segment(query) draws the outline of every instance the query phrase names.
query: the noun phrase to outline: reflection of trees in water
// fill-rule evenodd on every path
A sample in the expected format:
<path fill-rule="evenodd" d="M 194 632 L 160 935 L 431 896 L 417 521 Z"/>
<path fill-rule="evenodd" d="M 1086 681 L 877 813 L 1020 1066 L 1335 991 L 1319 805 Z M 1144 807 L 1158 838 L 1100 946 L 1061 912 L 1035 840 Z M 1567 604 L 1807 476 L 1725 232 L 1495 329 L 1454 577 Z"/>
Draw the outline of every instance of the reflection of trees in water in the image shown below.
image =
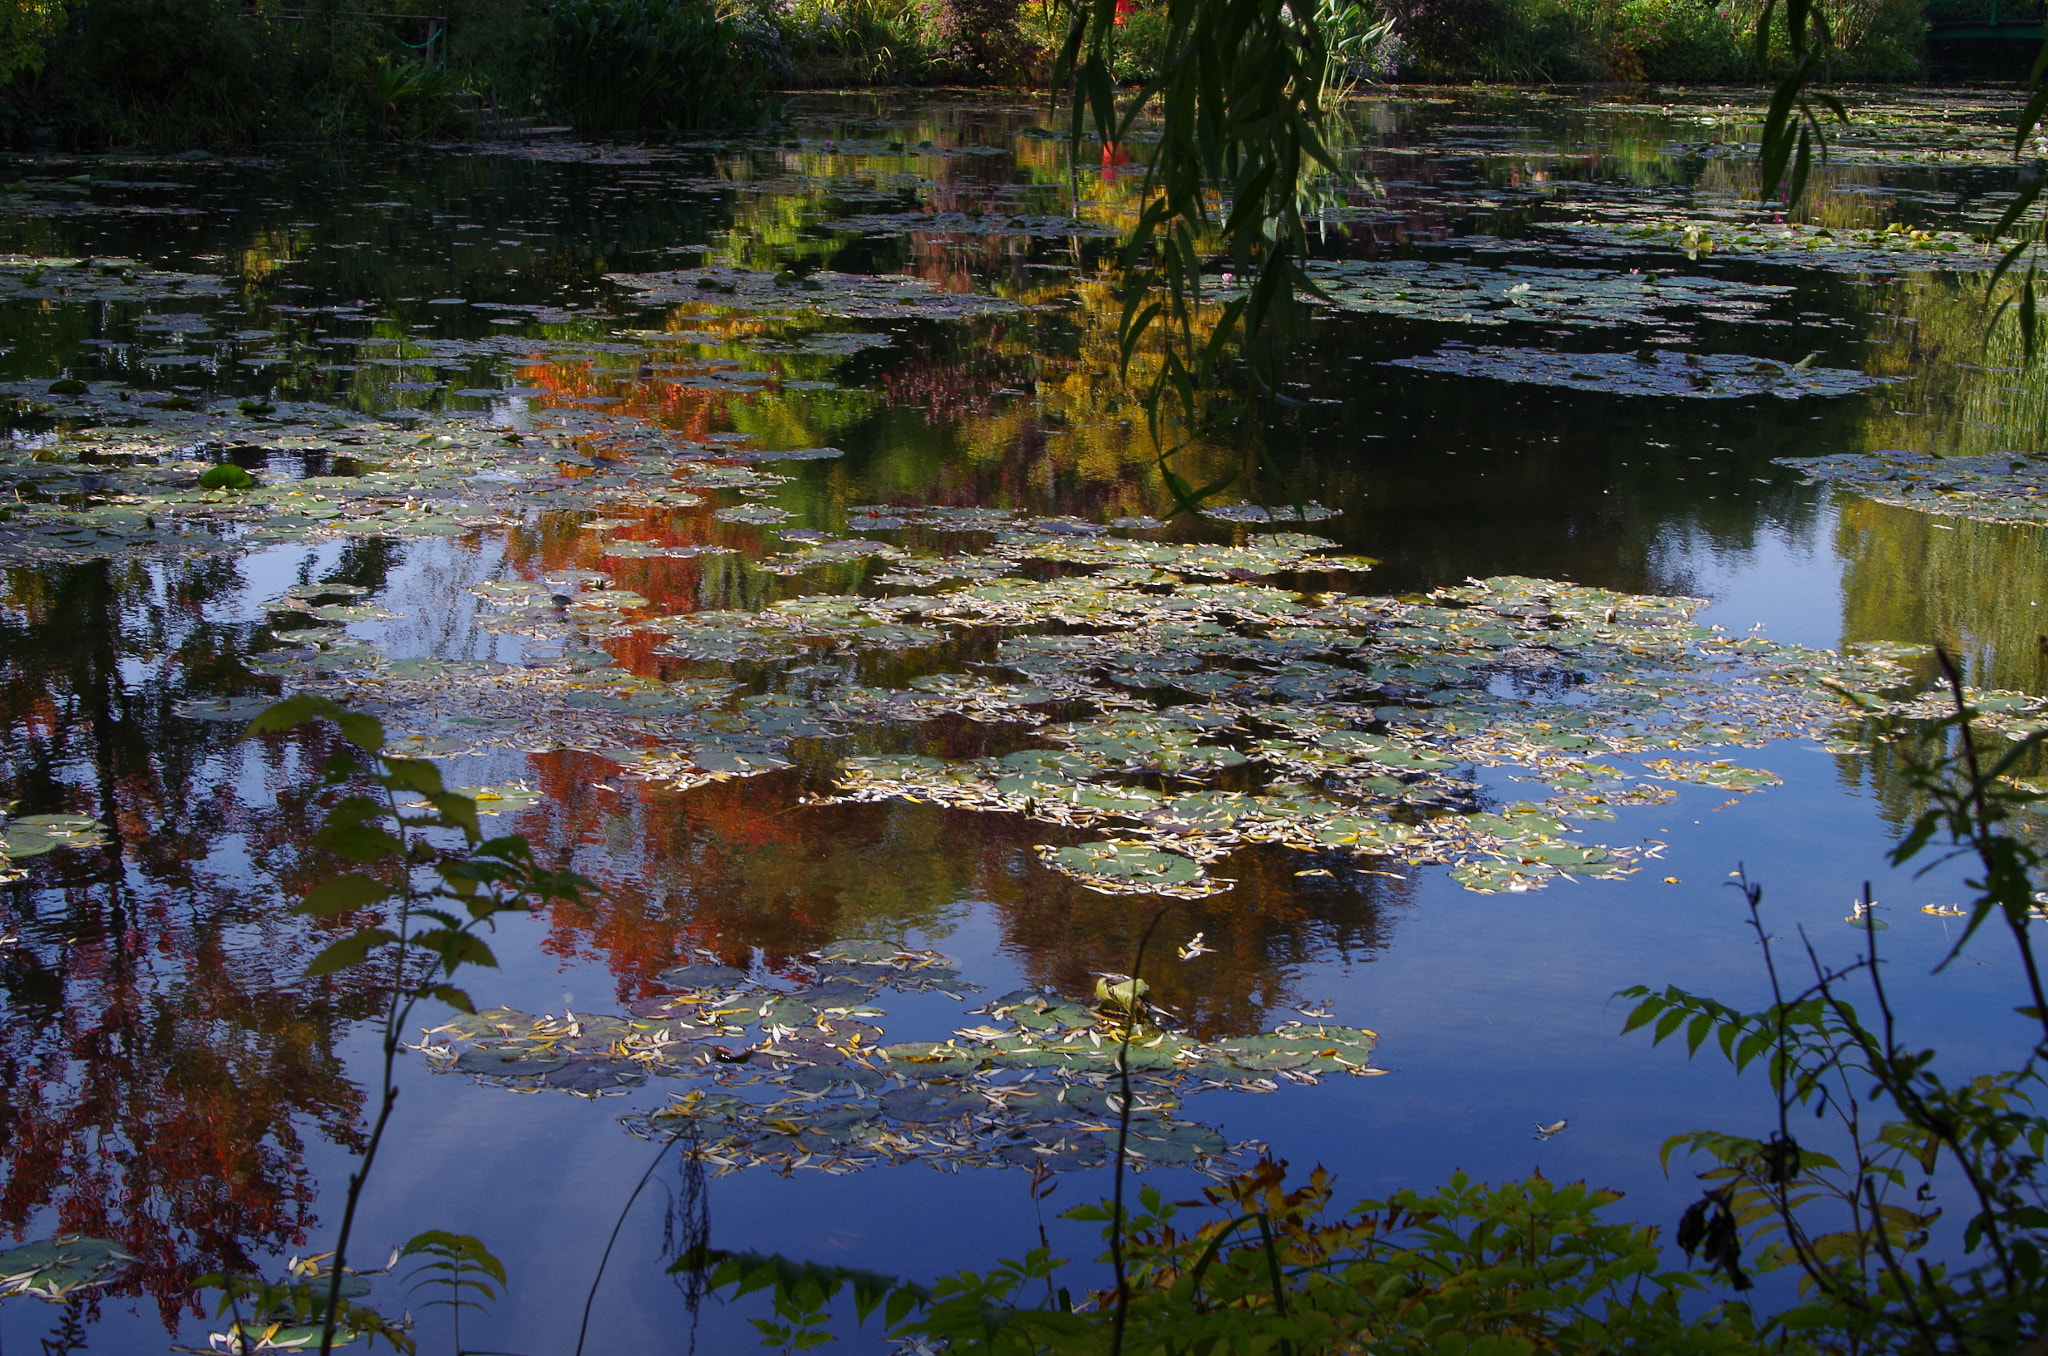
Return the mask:
<path fill-rule="evenodd" d="M 903 804 L 809 807 L 798 803 L 793 775 L 718 783 L 682 794 L 649 791 L 622 777 L 620 793 L 589 792 L 605 766 L 586 755 L 556 754 L 536 760 L 550 808 L 530 813 L 520 827 L 569 855 L 574 867 L 602 883 L 582 901 L 552 907 L 548 949 L 604 962 L 617 977 L 622 1000 L 658 991 L 652 977 L 703 947 L 740 964 L 757 947 L 771 965 L 835 939 L 863 937 L 897 940 L 914 931 L 939 947 L 976 899 L 988 901 L 1029 979 L 1080 997 L 1092 992 L 1095 972 L 1126 971 L 1157 900 L 1098 895 L 1039 865 L 1031 847 L 1047 837 L 1047 827 L 1016 817 Z M 1188 1019 L 1206 1036 L 1255 1032 L 1280 1015 L 1274 1008 L 1305 996 L 1292 991 L 1288 967 L 1334 957 L 1359 958 L 1385 944 L 1381 906 L 1406 886 L 1340 869 L 1331 877 L 1296 877 L 1312 859 L 1277 849 L 1252 849 L 1216 867 L 1237 886 L 1212 900 L 1169 905 L 1145 964 L 1159 1001 Z M 1213 953 L 1182 963 L 1174 952 L 1199 930 Z"/>
<path fill-rule="evenodd" d="M 1843 561 L 1843 633 L 1845 642 L 1889 641 L 1943 645 L 1957 658 L 1971 686 L 2048 693 L 2048 561 L 2040 527 L 1987 524 L 1892 506 L 1844 494 L 1836 544 Z M 1902 827 L 1924 810 L 1924 797 L 1913 787 L 1912 762 L 1926 762 L 1940 751 L 1933 740 L 1911 740 L 1842 759 L 1845 779 L 1872 786 L 1886 822 Z M 2048 828 L 2037 815 L 2022 815 L 2017 824 L 2024 837 L 2048 839 Z M 1909 665 L 1922 684 L 1938 681 L 1937 663 L 1930 657 Z M 2017 771 L 2034 777 L 2048 770 L 2048 760 L 2037 755 Z"/>
<path fill-rule="evenodd" d="M 1844 639 L 1943 644 L 1955 654 L 1973 686 L 2048 693 L 2048 565 L 2040 527 L 1990 524 L 1891 506 L 1846 493 L 1839 496 Z M 1903 279 L 1878 293 L 1873 364 L 1905 379 L 1867 410 L 1860 445 L 1949 455 L 2040 454 L 2048 427 L 2048 387 L 2026 375 L 2024 353 L 2013 325 L 1989 326 L 1994 300 L 1981 277 L 1937 275 Z M 1851 776 L 1869 779 L 1890 822 L 1903 823 L 1919 812 L 1919 800 L 1906 775 L 1906 749 L 1892 748 L 1853 762 Z M 1931 659 L 1918 667 L 1923 679 L 1936 676 Z"/>
<path fill-rule="evenodd" d="M 1766 536 L 1799 538 L 1818 520 L 1817 495 L 1771 464 L 1772 457 L 1806 454 L 1861 415 L 1857 401 L 1792 405 L 1805 417 L 1787 419 L 1787 402 L 1653 400 L 1390 375 L 1376 363 L 1438 341 L 1434 328 L 1348 314 L 1322 321 L 1287 360 L 1291 377 L 1341 401 L 1284 412 L 1264 439 L 1260 477 L 1242 489 L 1254 501 L 1284 504 L 1294 492 L 1345 512 L 1312 530 L 1385 563 L 1367 581 L 1372 591 L 1401 592 L 1456 583 L 1473 574 L 1524 574 L 1642 593 L 1694 593 L 1696 562 L 1717 554 L 1752 552 Z"/>
<path fill-rule="evenodd" d="M 1250 848 L 1210 867 L 1212 876 L 1237 882 L 1230 891 L 1204 900 L 1169 902 L 1099 895 L 1064 876 L 1012 861 L 992 862 L 977 882 L 1003 921 L 1007 949 L 1017 953 L 1031 979 L 1066 994 L 1088 995 L 1098 973 L 1127 973 L 1155 911 L 1161 919 L 1147 947 L 1144 970 L 1155 1000 L 1186 1020 L 1204 1038 L 1255 1032 L 1295 1015 L 1286 1006 L 1323 996 L 1294 990 L 1289 968 L 1332 959 L 1364 960 L 1387 943 L 1383 908 L 1404 896 L 1407 887 L 1387 877 L 1361 875 L 1338 865 L 1330 877 L 1299 878 L 1293 873 L 1312 867 L 1312 858 L 1282 848 Z M 1184 962 L 1176 951 L 1199 931 L 1212 952 Z"/>
<path fill-rule="evenodd" d="M 2013 299 L 2009 287 L 1994 295 L 1983 275 L 1933 274 L 1899 280 L 1876 295 L 1870 371 L 1905 378 L 1890 388 L 1890 399 L 1870 403 L 1862 446 L 1873 448 L 1898 448 L 1941 455 L 1978 455 L 2012 452 L 2038 456 L 2048 435 L 2048 385 L 2029 373 L 2019 331 L 2010 313 L 1995 326 L 1990 323 L 1999 301 Z"/>
<path fill-rule="evenodd" d="M 1956 656 L 1973 686 L 2048 693 L 2048 561 L 2043 528 L 1979 523 L 1967 519 L 1934 515 L 1844 494 L 1835 545 L 1843 561 L 1843 634 L 1847 641 L 1880 640 L 1944 645 Z M 1935 671 L 1930 661 L 1921 668 L 1929 679 Z"/>
<path fill-rule="evenodd" d="M 315 1192 L 303 1166 L 303 1125 L 347 1144 L 360 1098 L 332 1050 L 339 1025 L 370 1010 L 375 995 L 332 984 L 309 996 L 296 980 L 322 939 L 314 927 L 283 915 L 284 891 L 251 876 L 252 862 L 310 881 L 317 868 L 293 846 L 306 836 L 305 799 L 292 793 L 326 749 L 239 745 L 237 725 L 178 718 L 176 700 L 248 687 L 236 661 L 256 627 L 205 620 L 205 610 L 231 600 L 244 583 L 234 562 L 220 558 L 162 566 L 90 564 L 7 571 L 0 631 L 0 798 L 19 798 L 24 810 L 95 814 L 118 830 L 114 846 L 39 857 L 0 907 L 0 928 L 20 939 L 0 952 L 0 986 L 9 1020 L 0 1031 L 0 1228 L 74 1231 L 115 1238 L 141 1260 L 126 1287 L 154 1296 L 169 1324 L 199 1275 L 305 1242 Z"/>

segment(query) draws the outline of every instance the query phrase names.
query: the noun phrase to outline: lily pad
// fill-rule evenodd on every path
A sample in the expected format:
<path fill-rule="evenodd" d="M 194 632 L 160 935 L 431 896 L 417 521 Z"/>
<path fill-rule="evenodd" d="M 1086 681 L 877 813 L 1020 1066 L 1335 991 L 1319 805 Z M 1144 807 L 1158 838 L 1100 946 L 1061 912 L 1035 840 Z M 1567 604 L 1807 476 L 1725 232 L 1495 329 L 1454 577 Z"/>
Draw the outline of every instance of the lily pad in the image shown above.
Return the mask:
<path fill-rule="evenodd" d="M 77 1235 L 67 1235 L 0 1250 L 0 1297 L 27 1296 L 55 1303 L 67 1302 L 78 1292 L 115 1281 L 136 1259 L 112 1241 Z"/>

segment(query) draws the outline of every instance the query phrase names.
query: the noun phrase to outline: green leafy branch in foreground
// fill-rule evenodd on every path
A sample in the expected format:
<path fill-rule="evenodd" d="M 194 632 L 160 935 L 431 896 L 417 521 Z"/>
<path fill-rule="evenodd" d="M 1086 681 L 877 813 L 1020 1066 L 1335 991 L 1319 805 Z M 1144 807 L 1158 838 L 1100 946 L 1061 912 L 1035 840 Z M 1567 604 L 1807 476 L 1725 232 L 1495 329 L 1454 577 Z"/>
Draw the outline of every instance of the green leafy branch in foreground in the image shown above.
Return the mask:
<path fill-rule="evenodd" d="M 1841 98 L 1813 88 L 1827 73 L 1834 49 L 1833 35 L 1820 0 L 1782 0 L 1765 0 L 1753 40 L 1753 57 L 1760 68 L 1771 65 L 1775 18 L 1781 12 L 1790 61 L 1769 102 L 1760 136 L 1761 199 L 1769 201 L 1783 192 L 1787 204 L 1797 204 L 1804 194 L 1815 154 L 1826 155 L 1826 127 L 1822 112 L 1845 124 L 1849 114 Z M 2048 176 L 2027 175 L 1988 236 L 1991 241 L 2010 240 L 1986 287 L 1992 292 L 2011 274 L 2018 284 L 1997 306 L 1990 324 L 1995 327 L 2009 310 L 2014 313 L 2027 363 L 2032 364 L 2043 347 L 2039 302 L 2041 251 L 2048 242 L 2048 213 L 2027 217 L 2040 200 Z M 2048 41 L 2044 41 L 2029 74 L 2029 96 L 2016 121 L 2013 137 L 2014 163 L 2022 163 L 2048 115 Z"/>
<path fill-rule="evenodd" d="M 1916 765 L 1913 779 L 1927 806 L 1891 854 L 1894 865 L 1914 860 L 1939 838 L 1980 866 L 1970 917 L 1943 966 L 1988 922 L 2005 926 L 2030 1000 L 2014 1012 L 2032 1030 L 2029 1055 L 2019 1068 L 1951 1080 L 1936 1068 L 1936 1052 L 1903 1044 L 1870 925 L 1865 956 L 1847 966 L 1829 967 L 1806 945 L 1812 981 L 1788 994 L 1760 911 L 1761 889 L 1742 882 L 1772 984 L 1773 1004 L 1749 1014 L 1675 988 L 1625 992 L 1637 1001 L 1625 1029 L 1649 1026 L 1657 1043 L 1682 1033 L 1692 1053 L 1711 1041 L 1738 1071 L 1760 1063 L 1775 1098 L 1777 1125 L 1764 1140 L 1706 1130 L 1677 1136 L 1663 1148 L 1704 1155 L 1716 1165 L 1701 1176 L 1712 1185 L 1681 1222 L 1677 1239 L 1742 1288 L 1748 1284 L 1741 1257 L 1748 1246 L 1758 1269 L 1797 1268 L 1803 1301 L 1778 1318 L 1787 1328 L 1846 1338 L 1857 1351 L 1990 1353 L 2048 1350 L 2048 1319 L 2039 1302 L 2048 1285 L 2048 1119 L 2031 1109 L 2048 1053 L 2048 1010 L 2030 930 L 2043 861 L 2036 849 L 2004 830 L 2015 810 L 2044 796 L 2010 777 L 2044 740 L 2040 731 L 1988 759 L 1954 662 L 1940 654 L 1955 712 L 1924 732 L 1954 750 Z M 1945 1163 L 1976 1202 L 1963 1230 L 1964 1264 L 1953 1266 L 1921 1259 L 1938 1216 L 1933 1177 Z M 1790 1132 L 1794 1110 L 1832 1121 L 1840 1158 L 1800 1144 Z M 1878 1018 L 1867 1022 L 1841 990 L 1856 975 L 1867 982 Z M 1872 920 L 1867 889 L 1860 916 Z"/>
<path fill-rule="evenodd" d="M 888 1336 L 961 1353 L 1013 1356 L 1041 1353 L 1322 1352 L 1369 1348 L 1377 1353 L 1505 1353 L 1644 1349 L 1680 1355 L 1809 1349 L 1762 1333 L 1745 1304 L 1727 1303 L 1689 1325 L 1681 1307 L 1704 1288 L 1698 1276 L 1662 1267 L 1656 1229 L 1601 1218 L 1620 1194 L 1541 1178 L 1489 1187 L 1459 1173 L 1437 1192 L 1404 1191 L 1330 1219 L 1331 1180 L 1319 1169 L 1290 1190 L 1283 1164 L 1268 1161 L 1188 1202 L 1169 1202 L 1148 1186 L 1124 1231 L 1131 1298 L 1120 1330 L 1113 1290 L 1075 1298 L 1056 1282 L 1066 1264 L 1042 1247 L 983 1272 L 962 1272 L 927 1287 L 876 1274 L 758 1254 L 699 1249 L 674 1267 L 705 1269 L 713 1290 L 771 1294 L 779 1321 L 757 1321 L 769 1344 L 800 1351 L 831 1339 L 823 1328 L 832 1300 L 849 1292 L 859 1321 L 881 1312 Z M 1117 1213 L 1106 1203 L 1069 1212 L 1067 1217 L 1116 1227 Z M 1201 1223 L 1183 1232 L 1181 1216 L 1200 1209 Z"/>
<path fill-rule="evenodd" d="M 393 1070 L 407 1023 L 417 1003 L 429 998 L 474 1013 L 469 995 L 451 982 L 463 966 L 496 967 L 496 958 L 483 936 L 503 913 L 526 914 L 554 899 L 576 899 L 590 881 L 540 866 L 523 836 L 484 838 L 474 798 L 447 789 L 434 762 L 389 755 L 381 722 L 320 697 L 300 694 L 275 703 L 250 722 L 250 735 L 271 734 L 323 719 L 336 725 L 348 747 L 326 761 L 319 784 L 337 795 L 312 846 L 365 869 L 334 874 L 313 889 L 295 911 L 319 919 L 352 919 L 369 910 L 383 915 L 341 936 L 312 959 L 305 973 L 312 979 L 376 959 L 386 967 L 380 1086 L 369 1135 L 359 1164 L 351 1174 L 335 1247 L 321 1286 L 326 1295 L 314 1311 L 302 1304 L 305 1280 L 297 1278 L 263 1297 L 272 1309 L 288 1305 L 294 1316 L 318 1312 L 318 1350 L 326 1356 L 344 1327 L 382 1338 L 409 1352 L 410 1340 L 390 1323 L 373 1324 L 353 1308 L 344 1311 L 347 1256 L 359 1203 L 398 1099 Z M 429 1256 L 444 1272 L 458 1320 L 466 1289 L 489 1296 L 478 1275 L 504 1283 L 503 1269 L 477 1239 L 434 1231 L 410 1241 L 403 1252 Z M 459 836 L 460 850 L 438 846 L 429 834 Z"/>

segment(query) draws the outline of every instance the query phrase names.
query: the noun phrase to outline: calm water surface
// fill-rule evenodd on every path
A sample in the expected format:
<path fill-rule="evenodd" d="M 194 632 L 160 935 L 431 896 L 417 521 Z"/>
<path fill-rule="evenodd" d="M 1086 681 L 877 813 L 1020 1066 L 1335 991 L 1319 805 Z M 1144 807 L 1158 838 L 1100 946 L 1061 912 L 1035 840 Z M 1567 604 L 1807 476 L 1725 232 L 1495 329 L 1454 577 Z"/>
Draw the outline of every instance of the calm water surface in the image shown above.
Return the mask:
<path fill-rule="evenodd" d="M 0 1242 L 66 1230 L 115 1237 L 142 1259 L 131 1281 L 85 1309 L 88 1350 L 147 1351 L 206 1334 L 185 1290 L 195 1276 L 327 1247 L 371 1068 L 369 982 L 306 989 L 297 976 L 323 938 L 284 910 L 318 875 L 299 763 L 180 703 L 277 691 L 246 659 L 273 647 L 271 599 L 299 584 L 351 584 L 397 617 L 349 624 L 396 655 L 519 662 L 521 639 L 476 628 L 474 583 L 592 571 L 670 615 L 864 587 L 864 560 L 797 578 L 760 569 L 792 529 L 845 534 L 852 505 L 995 507 L 1097 523 L 1164 509 L 1141 417 L 1114 379 L 1114 302 L 1102 275 L 1134 181 L 1091 147 L 1074 179 L 1042 108 L 995 99 L 807 96 L 777 133 L 752 144 L 279 150 L 248 158 L 11 160 L 0 253 L 123 259 L 224 281 L 206 296 L 0 302 L 0 379 L 336 405 L 402 426 L 460 413 L 514 431 L 587 409 L 734 449 L 838 449 L 837 457 L 771 463 L 770 526 L 650 509 L 624 536 L 727 554 L 622 557 L 569 513 L 505 529 L 272 544 L 187 558 L 8 559 L 0 605 L 0 800 L 99 817 L 119 847 L 49 853 L 0 902 Z M 1195 484 L 1238 471 L 1223 499 L 1339 509 L 1309 529 L 1379 564 L 1352 589 L 1403 595 L 1499 574 L 1709 600 L 1705 621 L 1801 644 L 1945 640 L 1990 684 L 2046 692 L 2048 565 L 2037 530 L 1937 517 L 1807 485 L 1772 458 L 1880 448 L 2040 451 L 2040 408 L 1971 346 L 1979 312 L 1952 276 L 1766 264 L 1642 247 L 1598 263 L 1775 287 L 1741 315 L 1683 310 L 1580 327 L 1535 319 L 1319 312 L 1283 362 L 1288 406 L 1179 454 Z M 1302 1167 L 1326 1164 L 1353 1198 L 1470 1172 L 1590 1180 L 1624 1189 L 1636 1218 L 1669 1224 L 1697 1188 L 1656 1164 L 1666 1134 L 1761 1125 L 1759 1089 L 1619 1031 L 1618 987 L 1669 982 L 1756 1002 L 1763 980 L 1730 873 L 1763 881 L 1776 930 L 1848 954 L 1847 904 L 1865 880 L 1889 903 L 1902 999 L 1931 1042 L 1971 1059 L 2003 1054 L 1998 967 L 1969 963 L 1925 980 L 1953 925 L 1918 908 L 1960 897 L 1954 874 L 1914 880 L 1882 866 L 1908 799 L 1894 775 L 1796 740 L 1743 756 L 1784 780 L 1751 796 L 1686 785 L 1669 804 L 1621 807 L 1602 841 L 1666 845 L 1633 876 L 1482 896 L 1428 866 L 1299 877 L 1307 861 L 1274 848 L 1230 860 L 1237 887 L 1176 911 L 1165 931 L 1214 949 L 1157 975 L 1160 996 L 1208 1035 L 1245 1035 L 1312 1011 L 1379 1032 L 1381 1076 L 1193 1099 L 1185 1113 Z M 705 955 L 773 968 L 832 939 L 878 937 L 944 952 L 982 993 L 892 997 L 890 1037 L 944 1037 L 986 998 L 1028 984 L 1077 995 L 1127 961 L 1156 900 L 1096 894 L 1035 864 L 1033 822 L 913 804 L 811 806 L 807 769 L 661 791 L 596 753 L 499 751 L 460 779 L 525 783 L 541 796 L 506 819 L 602 885 L 591 898 L 501 928 L 501 970 L 470 981 L 481 1003 L 604 1014 L 654 993 L 660 970 Z M 1585 266 L 1553 231 L 1588 202 L 1667 212 L 1732 208 L 1754 166 L 1704 143 L 1740 139 L 1722 95 L 1629 100 L 1423 92 L 1356 102 L 1318 248 L 1325 257 Z M 363 1259 L 428 1226 L 477 1234 L 509 1262 L 510 1294 L 465 1340 L 507 1352 L 568 1353 L 604 1241 L 655 1152 L 618 1122 L 667 1098 L 659 1081 L 610 1097 L 520 1094 L 406 1062 L 395 1130 L 358 1225 Z M 666 1251 L 708 1215 L 712 1240 L 926 1277 L 1031 1247 L 1040 1219 L 1019 1170 L 746 1171 L 699 1180 L 667 1163 L 631 1208 L 591 1320 L 590 1351 L 740 1350 L 755 1339 L 736 1310 L 692 1307 L 661 1272 Z M 699 303 L 648 306 L 604 277 L 704 264 L 900 275 L 1033 306 L 980 320 L 836 321 L 816 332 L 873 338 L 790 353 L 771 324 Z M 1842 397 L 1703 400 L 1613 394 L 1388 367 L 1452 342 L 1591 352 L 1663 347 L 1816 363 L 1901 380 Z M 1813 216 L 1824 225 L 1969 226 L 2014 180 L 1992 156 L 1935 166 L 1878 154 L 1833 165 Z M 1998 101 L 1891 96 L 1900 117 L 1996 129 Z M 21 1299 L 0 1307 L 4 1347 L 28 1351 L 61 1311 Z M 1096 234 L 988 232 L 989 221 L 1077 212 Z M 1096 1168 L 1065 1173 L 1047 1214 L 1109 1189 Z M 1245 540 L 1248 526 L 1177 519 L 1160 540 Z M 16 408 L 18 440 L 68 431 L 65 412 Z M 962 722 L 949 757 L 1018 747 Z M 303 472 L 250 439 L 240 458 L 279 476 Z M 1067 1255 L 1090 1255 L 1088 1234 L 1047 1219 Z M 619 641 L 616 662 L 652 674 L 662 661 Z M 1169 1196 L 1204 1179 L 1161 1168 Z"/>

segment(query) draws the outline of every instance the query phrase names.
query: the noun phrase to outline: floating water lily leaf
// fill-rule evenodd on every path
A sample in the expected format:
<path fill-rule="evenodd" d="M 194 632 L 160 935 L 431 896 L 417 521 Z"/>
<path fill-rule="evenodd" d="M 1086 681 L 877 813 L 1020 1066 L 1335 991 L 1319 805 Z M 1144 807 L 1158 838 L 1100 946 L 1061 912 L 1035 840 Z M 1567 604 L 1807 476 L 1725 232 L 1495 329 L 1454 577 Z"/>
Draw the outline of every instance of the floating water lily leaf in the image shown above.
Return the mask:
<path fill-rule="evenodd" d="M 665 970 L 657 977 L 662 983 L 680 990 L 724 990 L 745 983 L 749 972 L 734 967 L 713 963 L 697 963 Z"/>
<path fill-rule="evenodd" d="M 254 479 L 246 469 L 232 464 L 223 464 L 210 467 L 200 475 L 198 483 L 203 490 L 239 490 L 251 488 L 255 483 Z"/>
<path fill-rule="evenodd" d="M 0 819 L 0 859 L 20 859 L 40 855 L 62 847 L 86 848 L 103 846 L 109 841 L 103 823 L 89 817 L 65 814 L 39 814 Z"/>
<path fill-rule="evenodd" d="M 1042 862 L 1076 878 L 1089 888 L 1102 893 L 1158 893 L 1181 897 L 1197 897 L 1228 888 L 1227 884 L 1208 881 L 1199 863 L 1189 858 L 1132 843 L 1104 842 L 1064 847 L 1042 846 L 1037 850 Z"/>
<path fill-rule="evenodd" d="M 66 1302 L 79 1292 L 117 1279 L 136 1259 L 109 1240 L 69 1234 L 0 1251 L 0 1297 L 27 1296 L 55 1303 Z"/>
<path fill-rule="evenodd" d="M 721 521 L 745 524 L 774 524 L 789 520 L 793 515 L 787 510 L 768 504 L 745 504 L 715 511 L 713 516 Z"/>

